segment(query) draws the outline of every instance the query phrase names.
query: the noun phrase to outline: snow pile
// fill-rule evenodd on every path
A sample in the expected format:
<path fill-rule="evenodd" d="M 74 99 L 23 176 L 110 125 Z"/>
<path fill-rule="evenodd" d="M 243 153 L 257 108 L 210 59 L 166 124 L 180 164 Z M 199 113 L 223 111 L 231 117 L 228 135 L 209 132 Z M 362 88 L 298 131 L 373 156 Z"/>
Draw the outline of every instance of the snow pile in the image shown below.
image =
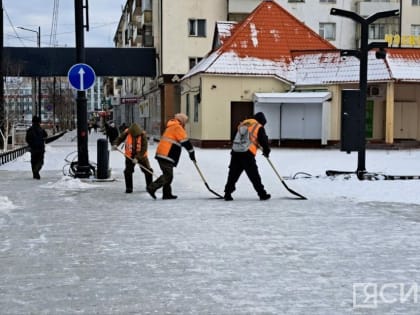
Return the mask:
<path fill-rule="evenodd" d="M 18 208 L 14 205 L 12 201 L 11 202 L 7 196 L 0 196 L 0 211 L 10 210 Z"/>
<path fill-rule="evenodd" d="M 87 189 L 91 189 L 99 187 L 99 186 L 93 184 L 87 183 L 84 182 L 77 178 L 67 177 L 69 176 L 64 176 L 56 182 L 49 182 L 45 185 L 41 185 L 42 188 L 59 190 L 66 191 L 83 191 Z"/>

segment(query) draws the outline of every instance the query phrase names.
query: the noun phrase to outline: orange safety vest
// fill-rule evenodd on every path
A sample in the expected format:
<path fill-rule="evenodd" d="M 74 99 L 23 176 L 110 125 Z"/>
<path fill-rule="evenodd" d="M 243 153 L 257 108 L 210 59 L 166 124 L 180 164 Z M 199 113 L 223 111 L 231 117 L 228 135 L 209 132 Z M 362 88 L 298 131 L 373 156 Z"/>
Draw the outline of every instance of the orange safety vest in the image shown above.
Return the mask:
<path fill-rule="evenodd" d="M 133 144 L 133 137 L 129 132 L 128 134 L 128 129 L 126 129 L 125 132 L 127 132 L 127 136 L 125 140 L 125 155 L 128 157 L 134 158 L 136 153 L 139 152 L 142 144 L 141 136 L 140 134 L 137 138 L 136 149 L 137 147 L 136 152 L 133 152 L 134 145 Z M 147 150 L 144 155 L 142 156 L 147 156 Z"/>
<path fill-rule="evenodd" d="M 259 146 L 258 141 L 258 132 L 260 128 L 261 126 L 263 126 L 256 121 L 255 122 L 249 125 L 248 127 L 248 131 L 250 136 L 251 144 L 249 148 L 249 151 L 256 155 Z M 256 123 L 256 128 L 255 126 Z"/>

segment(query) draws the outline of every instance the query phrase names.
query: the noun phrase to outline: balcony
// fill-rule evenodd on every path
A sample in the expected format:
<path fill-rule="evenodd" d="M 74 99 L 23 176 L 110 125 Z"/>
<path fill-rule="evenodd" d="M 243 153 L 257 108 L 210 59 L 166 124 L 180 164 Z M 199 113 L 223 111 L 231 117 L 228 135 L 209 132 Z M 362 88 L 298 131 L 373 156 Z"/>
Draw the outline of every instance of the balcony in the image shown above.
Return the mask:
<path fill-rule="evenodd" d="M 148 25 L 152 24 L 153 21 L 152 16 L 152 11 L 150 10 L 144 10 L 141 16 L 141 23 L 144 25 Z"/>
<path fill-rule="evenodd" d="M 399 10 L 400 6 L 399 1 L 396 0 L 392 1 L 392 0 L 387 2 L 383 1 L 367 2 L 361 1 L 357 3 L 356 8 L 358 14 L 363 17 L 367 17 L 375 13 L 385 11 L 395 10 Z"/>

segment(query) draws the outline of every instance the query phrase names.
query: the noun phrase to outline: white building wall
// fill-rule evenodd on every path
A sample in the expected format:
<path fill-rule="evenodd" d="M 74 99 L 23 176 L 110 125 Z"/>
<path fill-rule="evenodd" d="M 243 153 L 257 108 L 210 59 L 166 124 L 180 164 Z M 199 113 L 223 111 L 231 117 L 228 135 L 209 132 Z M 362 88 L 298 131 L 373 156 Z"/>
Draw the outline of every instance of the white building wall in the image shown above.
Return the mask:
<path fill-rule="evenodd" d="M 411 25 L 420 25 L 420 5 L 416 6 L 412 6 L 411 1 L 403 1 L 402 4 L 402 12 L 403 20 L 402 31 L 402 35 L 412 35 L 411 32 Z M 420 45 L 416 46 L 419 47 Z"/>
<path fill-rule="evenodd" d="M 159 55 L 160 70 L 160 74 L 185 74 L 189 69 L 189 57 L 202 57 L 206 55 L 210 49 L 214 34 L 215 22 L 221 20 L 226 20 L 227 16 L 227 4 L 226 0 L 192 0 L 188 1 L 153 1 L 153 19 L 154 23 L 153 32 L 155 46 Z M 188 30 L 188 19 L 206 19 L 206 37 L 197 37 L 189 36 Z"/>

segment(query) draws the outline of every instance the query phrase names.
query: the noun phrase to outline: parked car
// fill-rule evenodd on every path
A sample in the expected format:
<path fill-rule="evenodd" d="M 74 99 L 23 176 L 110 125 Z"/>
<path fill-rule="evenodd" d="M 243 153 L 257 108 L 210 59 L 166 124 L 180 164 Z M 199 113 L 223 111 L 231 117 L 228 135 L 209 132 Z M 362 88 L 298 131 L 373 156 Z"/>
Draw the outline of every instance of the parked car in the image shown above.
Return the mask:
<path fill-rule="evenodd" d="M 32 124 L 22 123 L 18 123 L 14 125 L 15 131 L 26 131 L 31 125 Z"/>

